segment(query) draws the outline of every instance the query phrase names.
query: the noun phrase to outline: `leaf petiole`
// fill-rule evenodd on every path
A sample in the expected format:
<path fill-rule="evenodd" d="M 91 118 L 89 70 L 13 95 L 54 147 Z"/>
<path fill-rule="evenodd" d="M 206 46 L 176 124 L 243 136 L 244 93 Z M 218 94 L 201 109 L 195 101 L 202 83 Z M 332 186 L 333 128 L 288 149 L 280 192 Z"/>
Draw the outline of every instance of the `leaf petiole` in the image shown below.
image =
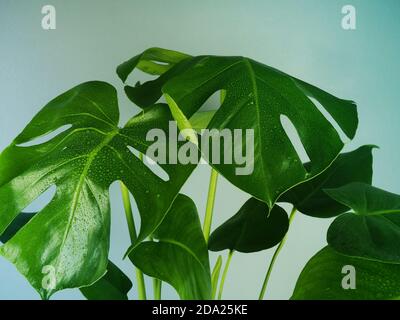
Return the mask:
<path fill-rule="evenodd" d="M 211 276 L 212 284 L 212 295 L 211 297 L 213 301 L 215 299 L 218 287 L 218 284 L 220 272 L 222 264 L 222 257 L 223 256 L 219 255 L 215 264 L 214 268 L 212 272 L 212 278 Z"/>
<path fill-rule="evenodd" d="M 206 242 L 207 244 L 209 239 L 211 228 L 213 212 L 215 201 L 217 184 L 218 176 L 218 172 L 212 168 L 211 173 L 208 194 L 206 208 L 206 210 L 203 227 L 203 231 Z"/>
<path fill-rule="evenodd" d="M 132 244 L 136 241 L 137 237 L 135 224 L 133 216 L 131 203 L 130 198 L 129 191 L 125 185 L 120 181 L 120 185 L 123 202 L 127 223 Z M 146 291 L 143 273 L 141 270 L 135 267 L 136 277 L 138 289 L 138 300 L 146 300 Z"/>
<path fill-rule="evenodd" d="M 153 279 L 153 284 L 154 300 L 161 300 L 162 285 L 162 281 L 160 279 L 154 278 Z"/>
<path fill-rule="evenodd" d="M 282 239 L 273 255 L 272 259 L 270 263 L 263 283 L 261 291 L 259 295 L 259 300 L 263 300 L 266 290 L 275 262 L 286 241 L 289 230 L 288 230 L 284 238 Z M 290 215 L 289 220 L 289 228 L 294 218 L 296 212 L 296 208 L 293 208 Z"/>
<path fill-rule="evenodd" d="M 220 285 L 218 296 L 218 300 L 221 300 L 223 291 L 224 285 L 228 270 L 229 270 L 230 263 L 234 252 L 234 250 L 229 250 L 228 256 L 224 269 L 221 280 Z"/>

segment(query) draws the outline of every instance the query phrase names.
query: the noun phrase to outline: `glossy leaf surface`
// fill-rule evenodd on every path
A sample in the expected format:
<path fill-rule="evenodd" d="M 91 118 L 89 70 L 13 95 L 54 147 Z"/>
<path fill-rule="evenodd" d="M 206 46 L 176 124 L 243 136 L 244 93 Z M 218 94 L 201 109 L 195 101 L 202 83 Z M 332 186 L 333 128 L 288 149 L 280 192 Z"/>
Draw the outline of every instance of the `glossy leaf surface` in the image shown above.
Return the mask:
<path fill-rule="evenodd" d="M 107 272 L 104 276 L 91 286 L 81 288 L 80 290 L 85 297 L 89 300 L 128 300 L 128 293 L 132 287 L 132 283 L 128 277 L 114 264 L 110 260 L 107 267 Z"/>
<path fill-rule="evenodd" d="M 350 139 L 354 137 L 358 123 L 356 107 L 352 101 L 339 99 L 324 91 L 275 69 L 244 57 L 199 56 L 184 61 L 168 70 L 175 73 L 166 77 L 162 76 L 153 81 L 159 81 L 159 86 L 150 90 L 144 89 L 155 82 L 146 83 L 137 86 L 136 90 L 142 89 L 146 92 L 137 96 L 150 97 L 149 102 L 157 101 L 161 95 L 159 89 L 170 97 L 188 119 L 194 115 L 211 95 L 220 90 L 226 92 L 224 101 L 207 127 L 219 129 L 254 129 L 254 134 L 254 170 L 246 175 L 237 175 L 235 168 L 242 165 L 234 161 L 235 165 L 213 164 L 214 168 L 235 185 L 259 199 L 264 200 L 271 208 L 282 193 L 297 184 L 307 180 L 320 173 L 329 166 L 339 153 L 343 146 L 339 133 L 309 97 L 316 99 L 324 110 Z M 282 123 L 282 116 L 287 117 L 293 124 L 311 161 L 308 168 L 304 167 Z M 243 137 L 241 145 L 244 151 L 248 144 Z"/>
<path fill-rule="evenodd" d="M 295 287 L 292 299 L 299 300 L 364 300 L 387 299 L 400 299 L 400 266 L 396 264 L 391 264 L 383 263 L 341 255 L 328 246 L 323 249 L 314 256 L 307 264 L 301 273 Z M 355 275 L 355 289 L 344 289 L 341 282 L 344 281 L 344 286 L 351 284 L 350 280 L 344 277 L 350 275 L 349 271 L 343 270 L 344 266 L 349 266 L 354 267 Z"/>
<path fill-rule="evenodd" d="M 227 249 L 243 252 L 256 252 L 273 247 L 281 241 L 287 232 L 289 225 L 287 213 L 276 204 L 269 214 L 269 207 L 264 203 L 254 198 L 250 198 L 235 215 L 220 226 L 211 235 L 209 241 L 209 250 L 214 251 L 219 251 Z"/>
<path fill-rule="evenodd" d="M 36 213 L 27 213 L 21 212 L 14 220 L 0 236 L 0 242 L 5 243 L 11 239 L 22 227 L 32 219 L 35 214 Z"/>
<path fill-rule="evenodd" d="M 129 257 L 134 264 L 146 274 L 171 284 L 177 291 L 181 299 L 211 299 L 211 278 L 207 247 L 205 242 L 196 208 L 192 200 L 184 195 L 179 195 L 174 202 L 170 210 L 160 226 L 153 235 L 156 241 L 146 241 L 131 249 Z"/>
<path fill-rule="evenodd" d="M 374 146 L 365 145 L 351 152 L 340 154 L 333 164 L 322 173 L 316 177 L 291 189 L 281 196 L 279 201 L 288 202 L 294 205 L 297 210 L 307 215 L 322 218 L 332 217 L 348 211 L 348 207 L 340 202 L 336 201 L 325 193 L 322 189 L 340 187 L 352 182 L 363 182 L 368 184 L 372 183 L 373 163 L 372 151 Z M 308 168 L 311 164 L 306 162 L 305 167 Z"/>
<path fill-rule="evenodd" d="M 0 253 L 13 263 L 44 299 L 60 289 L 87 286 L 104 276 L 108 262 L 110 219 L 109 195 L 108 189 L 115 180 L 123 181 L 135 198 L 141 215 L 142 222 L 138 242 L 142 241 L 157 228 L 185 180 L 194 166 L 163 165 L 162 169 L 168 174 L 170 180 L 164 181 L 155 174 L 132 153 L 128 146 L 144 153 L 151 142 L 146 141 L 146 134 L 152 127 L 167 130 L 170 113 L 164 106 L 155 106 L 135 117 L 123 128 L 118 128 L 119 114 L 116 90 L 105 82 L 89 82 L 77 86 L 53 100 L 40 111 L 8 148 L 0 154 L 0 234 L 4 232 L 22 210 L 53 185 L 57 187 L 56 194 L 49 204 L 0 249 Z M 68 129 L 45 142 L 29 146 L 23 145 L 67 125 Z M 51 285 L 42 285 L 49 271 L 52 277 Z"/>
<path fill-rule="evenodd" d="M 400 196 L 365 184 L 353 183 L 337 189 L 330 189 L 325 191 L 333 198 L 351 208 L 354 212 L 344 214 L 335 219 L 328 230 L 327 239 L 329 244 L 339 252 L 351 256 L 355 256 L 378 261 L 396 263 L 400 263 Z"/>

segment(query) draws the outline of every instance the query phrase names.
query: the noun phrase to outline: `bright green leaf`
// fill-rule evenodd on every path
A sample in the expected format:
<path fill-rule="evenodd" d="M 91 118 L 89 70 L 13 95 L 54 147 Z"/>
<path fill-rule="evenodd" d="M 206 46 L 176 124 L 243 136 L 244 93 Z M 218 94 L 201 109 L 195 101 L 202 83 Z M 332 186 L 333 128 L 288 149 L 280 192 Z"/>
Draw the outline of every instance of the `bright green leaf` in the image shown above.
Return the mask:
<path fill-rule="evenodd" d="M 287 232 L 289 225 L 287 213 L 276 204 L 269 214 L 269 207 L 264 203 L 252 197 L 245 203 L 237 213 L 214 231 L 211 235 L 209 241 L 209 250 L 214 251 L 219 251 L 227 249 L 243 252 L 256 252 L 273 247 L 281 241 Z"/>
<path fill-rule="evenodd" d="M 337 253 L 329 246 L 323 249 L 314 256 L 306 265 L 297 281 L 292 298 L 296 300 L 364 300 L 387 299 L 400 299 L 400 266 L 396 264 L 391 264 L 383 263 L 352 257 L 345 256 Z M 346 276 L 353 276 L 346 270 L 345 266 L 349 266 L 355 271 L 355 275 L 354 279 L 347 279 Z M 355 280 L 355 289 L 348 288 L 347 286 L 351 280 Z"/>
<path fill-rule="evenodd" d="M 179 195 L 176 199 L 167 215 L 153 236 L 156 241 L 149 241 L 143 242 L 139 245 L 130 249 L 129 256 L 131 260 L 143 273 L 171 284 L 177 291 L 181 299 L 211 299 L 211 279 L 207 248 L 202 231 L 200 223 L 195 205 L 191 199 L 183 195 Z"/>
<path fill-rule="evenodd" d="M 352 182 L 362 182 L 371 184 L 373 170 L 372 166 L 373 162 L 372 153 L 374 146 L 367 145 L 359 148 L 351 152 L 341 154 L 333 163 L 333 164 L 322 173 L 316 177 L 306 182 L 294 187 L 282 195 L 278 201 L 288 202 L 294 205 L 297 210 L 307 215 L 316 217 L 325 218 L 332 217 L 342 213 L 348 211 L 348 207 L 328 196 L 323 190 L 327 188 L 336 188 Z M 307 162 L 304 166 L 307 168 L 311 165 Z"/>
<path fill-rule="evenodd" d="M 154 47 L 146 50 L 142 53 L 134 57 L 120 65 L 117 69 L 117 74 L 124 83 L 128 77 L 133 71 L 136 68 L 146 73 L 154 75 L 162 75 L 170 69 L 175 65 L 183 60 L 190 58 L 190 56 L 186 54 L 176 51 L 159 48 Z"/>
<path fill-rule="evenodd" d="M 114 264 L 110 261 L 109 261 L 106 274 L 94 284 L 88 287 L 79 288 L 80 290 L 85 297 L 89 300 L 128 300 L 128 293 L 132 287 L 132 283 L 128 277 Z"/>
<path fill-rule="evenodd" d="M 173 99 L 167 94 L 166 93 L 165 97 L 170 109 L 173 116 L 177 123 L 177 125 L 180 131 L 180 134 L 183 135 L 183 138 L 191 142 L 197 146 L 198 142 L 197 135 L 195 131 L 192 127 L 191 123 L 185 116 L 178 107 Z"/>
<path fill-rule="evenodd" d="M 344 214 L 335 219 L 328 231 L 327 238 L 328 242 L 334 249 L 343 254 L 374 260 L 385 262 L 400 263 L 400 196 L 365 184 L 353 183 L 337 189 L 330 189 L 326 191 L 330 196 L 354 210 L 354 212 Z"/>
<path fill-rule="evenodd" d="M 105 82 L 89 82 L 77 86 L 53 100 L 40 111 L 10 146 L 0 154 L 0 235 L 4 232 L 22 210 L 53 185 L 57 187 L 56 194 L 49 204 L 32 219 L 10 240 L 0 248 L 0 253 L 13 263 L 44 299 L 59 290 L 90 285 L 105 275 L 108 260 L 110 221 L 109 188 L 114 181 L 121 180 L 134 196 L 141 216 L 141 229 L 137 239 L 139 243 L 154 231 L 161 222 L 183 183 L 194 168 L 193 166 L 167 165 L 160 166 L 170 178 L 166 182 L 156 175 L 131 152 L 129 146 L 144 154 L 151 143 L 146 141 L 146 133 L 153 128 L 160 128 L 167 131 L 171 114 L 164 105 L 157 105 L 148 109 L 132 119 L 127 127 L 118 128 L 119 113 L 116 90 Z M 71 125 L 68 129 L 46 142 L 30 146 L 23 145 L 66 125 Z"/>

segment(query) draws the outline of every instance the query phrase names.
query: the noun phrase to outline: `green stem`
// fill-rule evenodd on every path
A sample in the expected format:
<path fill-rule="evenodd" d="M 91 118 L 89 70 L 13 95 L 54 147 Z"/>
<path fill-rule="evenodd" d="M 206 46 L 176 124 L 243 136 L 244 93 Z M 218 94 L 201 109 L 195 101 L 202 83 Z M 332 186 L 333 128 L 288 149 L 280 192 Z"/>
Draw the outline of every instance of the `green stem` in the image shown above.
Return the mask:
<path fill-rule="evenodd" d="M 214 206 L 215 202 L 217 184 L 218 176 L 218 172 L 212 168 L 211 173 L 208 194 L 206 208 L 206 210 L 203 227 L 203 231 L 206 242 L 207 244 L 209 239 L 211 228 L 213 213 Z"/>
<path fill-rule="evenodd" d="M 158 279 L 154 278 L 153 279 L 153 284 L 154 300 L 161 300 L 161 299 L 162 281 Z"/>
<path fill-rule="evenodd" d="M 129 191 L 125 185 L 121 181 L 120 185 L 124 208 L 129 231 L 130 238 L 133 245 L 137 238 L 135 223 L 133 216 L 131 203 L 130 198 Z M 135 267 L 136 275 L 138 290 L 138 296 L 139 300 L 146 300 L 146 291 L 143 273 L 141 270 Z"/>
<path fill-rule="evenodd" d="M 162 285 L 162 281 L 160 279 L 154 278 L 152 279 L 153 287 L 153 292 L 154 300 L 161 300 Z M 154 240 L 153 236 L 150 236 L 150 240 L 153 241 L 155 241 Z"/>
<path fill-rule="evenodd" d="M 221 300 L 224 286 L 225 281 L 230 264 L 234 251 L 235 250 L 229 250 L 228 256 L 224 269 L 221 280 L 220 285 L 218 296 L 218 300 Z"/>
<path fill-rule="evenodd" d="M 279 244 L 275 252 L 274 253 L 271 261 L 268 268 L 267 273 L 264 280 L 261 291 L 259 295 L 259 300 L 263 300 L 264 298 L 268 283 L 275 263 L 277 258 L 285 243 L 287 239 L 287 237 L 288 233 L 289 229 L 286 234 Z M 290 215 L 289 220 L 289 228 L 292 223 L 296 212 L 296 208 L 293 208 Z"/>

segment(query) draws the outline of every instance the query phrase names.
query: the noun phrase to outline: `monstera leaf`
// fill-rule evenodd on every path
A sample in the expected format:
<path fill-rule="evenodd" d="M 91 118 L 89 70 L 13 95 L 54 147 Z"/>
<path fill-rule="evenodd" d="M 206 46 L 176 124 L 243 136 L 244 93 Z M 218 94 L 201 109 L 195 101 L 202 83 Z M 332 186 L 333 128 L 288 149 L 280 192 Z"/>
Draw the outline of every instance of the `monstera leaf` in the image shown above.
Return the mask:
<path fill-rule="evenodd" d="M 164 181 L 131 153 L 130 147 L 144 153 L 150 143 L 146 141 L 146 134 L 152 127 L 167 130 L 171 115 L 165 106 L 156 105 L 132 119 L 126 127 L 118 128 L 119 114 L 116 90 L 105 82 L 89 82 L 77 86 L 53 100 L 38 113 L 23 131 L 0 156 L 0 234 L 4 232 L 22 210 L 44 192 L 54 185 L 57 189 L 55 196 L 47 206 L 30 220 L 16 235 L 0 248 L 0 254 L 10 260 L 44 298 L 48 298 L 55 292 L 62 289 L 91 285 L 105 275 L 108 262 L 110 215 L 108 188 L 114 181 L 121 180 L 135 197 L 141 216 L 141 228 L 138 238 L 138 243 L 153 232 L 161 222 L 183 183 L 194 166 L 163 165 L 162 169 L 168 174 L 170 180 Z M 68 125 L 68 129 L 46 142 L 31 146 L 21 145 Z M 48 275 L 53 279 L 48 281 Z"/>
<path fill-rule="evenodd" d="M 113 263 L 109 261 L 107 269 L 107 273 L 102 278 L 92 285 L 88 287 L 84 287 L 80 289 L 83 295 L 89 300 L 128 300 L 128 293 L 132 287 L 132 283 L 128 277 Z"/>
<path fill-rule="evenodd" d="M 192 200 L 184 195 L 179 195 L 176 199 L 167 215 L 153 236 L 156 241 L 146 241 L 135 247 L 130 250 L 129 257 L 134 264 L 146 274 L 171 284 L 177 291 L 181 299 L 211 299 L 211 278 L 207 247 L 205 242 L 196 208 Z"/>
<path fill-rule="evenodd" d="M 242 175 L 238 175 L 235 170 L 243 164 L 233 160 L 233 164 L 211 163 L 213 167 L 236 186 L 265 202 L 272 208 L 279 196 L 290 188 L 319 174 L 329 166 L 340 152 L 343 146 L 339 133 L 328 119 L 330 117 L 349 138 L 354 138 L 358 122 L 356 107 L 352 101 L 342 100 L 324 91 L 275 69 L 244 57 L 200 56 L 185 60 L 168 70 L 169 76 L 165 73 L 154 81 L 158 81 L 156 88 L 148 89 L 154 82 L 139 84 L 134 90 L 144 90 L 143 96 L 151 103 L 158 100 L 162 92 L 174 109 L 178 107 L 186 118 L 191 118 L 211 95 L 222 89 L 226 92 L 224 101 L 208 125 L 208 129 L 243 129 L 254 129 L 254 155 L 248 162 L 255 167 Z M 294 146 L 286 132 L 283 123 L 283 119 L 289 119 L 297 130 L 299 137 L 310 160 L 310 165 L 305 169 Z M 232 152 L 238 152 L 240 146 L 243 150 L 252 149 L 249 141 L 243 136 Z M 310 98 L 314 98 L 322 107 L 321 111 Z M 224 145 L 220 144 L 220 154 L 224 154 Z"/>
<path fill-rule="evenodd" d="M 252 197 L 245 203 L 237 213 L 214 231 L 211 235 L 209 241 L 209 250 L 214 251 L 219 251 L 228 249 L 246 253 L 259 251 L 273 247 L 280 242 L 288 231 L 289 224 L 288 217 L 285 211 L 277 205 L 269 212 L 269 207 L 264 203 Z"/>
<path fill-rule="evenodd" d="M 400 299 L 400 265 L 394 264 L 383 263 L 342 255 L 338 253 L 329 246 L 327 246 L 315 255 L 307 264 L 301 273 L 295 287 L 292 299 L 299 300 L 365 300 L 388 299 Z M 346 276 L 353 276 L 354 287 L 347 287 L 349 281 Z M 355 272 L 351 275 L 349 272 Z"/>
<path fill-rule="evenodd" d="M 336 189 L 330 189 L 326 190 L 327 194 L 337 201 L 345 205 L 353 210 L 353 212 L 344 214 L 335 219 L 328 231 L 327 239 L 329 244 L 337 251 L 346 255 L 359 257 L 383 262 L 400 263 L 400 196 L 365 184 L 357 183 L 353 183 Z"/>
<path fill-rule="evenodd" d="M 279 199 L 279 201 L 292 203 L 295 208 L 306 215 L 322 218 L 329 218 L 348 211 L 348 207 L 340 202 L 336 201 L 325 193 L 323 189 L 340 187 L 352 182 L 363 182 L 369 184 L 372 182 L 373 164 L 372 150 L 376 147 L 371 145 L 365 145 L 351 152 L 340 154 L 330 167 L 316 177 L 306 182 L 294 187 L 282 195 Z M 304 166 L 309 169 L 310 163 L 306 163 Z"/>

